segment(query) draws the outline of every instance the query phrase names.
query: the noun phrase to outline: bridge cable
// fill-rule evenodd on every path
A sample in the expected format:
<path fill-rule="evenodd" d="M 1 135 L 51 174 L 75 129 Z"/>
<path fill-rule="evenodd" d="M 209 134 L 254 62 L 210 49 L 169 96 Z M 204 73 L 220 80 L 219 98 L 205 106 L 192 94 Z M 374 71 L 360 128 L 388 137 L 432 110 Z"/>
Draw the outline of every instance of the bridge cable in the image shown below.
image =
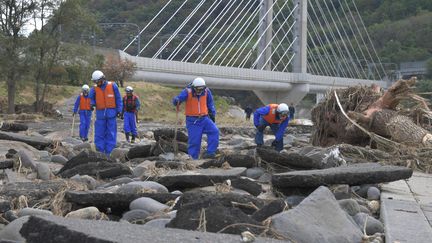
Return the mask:
<path fill-rule="evenodd" d="M 207 59 L 206 58 L 216 46 L 217 42 L 218 44 L 221 38 L 222 38 L 224 34 L 220 35 L 218 34 L 225 29 L 225 27 L 228 23 L 232 16 L 233 16 L 244 1 L 245 0 L 242 0 L 231 13 L 228 18 L 227 18 L 223 24 L 219 29 L 215 35 L 213 36 L 212 40 L 208 43 L 206 47 L 203 51 L 203 53 L 206 52 L 206 53 L 202 59 L 203 60 Z M 206 51 L 210 46 L 210 50 Z M 214 39 L 218 38 L 217 39 L 217 40 Z M 216 42 L 215 43 L 215 44 L 212 43 Z"/>
<path fill-rule="evenodd" d="M 236 0 L 235 0 L 233 1 L 232 1 L 223 8 L 221 12 L 217 15 L 213 22 L 208 26 L 204 32 L 196 42 L 193 46 L 182 59 L 181 62 L 185 61 L 187 62 L 199 46 L 200 43 L 204 43 L 204 41 L 210 34 L 213 30 L 228 12 L 233 7 Z M 201 54 L 205 52 L 203 50 Z M 195 61 L 195 62 L 199 59 L 196 59 Z M 219 31 L 221 30 L 220 28 Z"/>
<path fill-rule="evenodd" d="M 126 50 L 131 44 L 137 40 L 138 36 L 140 36 L 147 28 L 159 15 L 159 14 L 163 12 L 163 11 L 169 4 L 172 0 L 169 0 L 162 8 L 147 24 L 139 33 L 138 35 L 134 37 L 134 38 L 123 50 L 123 51 L 127 51 Z M 137 57 L 139 55 L 138 53 Z"/>
<path fill-rule="evenodd" d="M 251 69 L 254 69 L 257 64 L 258 64 L 259 60 L 266 50 L 271 43 L 272 45 L 272 42 L 275 37 L 279 32 L 283 26 L 279 26 L 278 30 L 277 30 L 275 35 L 272 35 L 272 37 L 265 47 L 263 49 L 259 54 L 256 59 L 254 63 L 252 64 Z M 283 23 L 286 23 L 287 21 L 292 15 L 298 6 L 298 3 L 296 6 L 295 5 L 286 19 L 285 18 Z M 265 63 L 263 64 L 263 68 L 266 65 L 269 60 L 273 56 L 274 52 L 280 45 L 280 43 L 279 43 L 276 48 L 272 48 L 274 49 L 270 55 L 269 59 L 267 60 L 265 60 Z M 296 22 L 295 20 L 289 28 L 286 34 L 290 32 L 294 26 Z M 286 3 L 288 3 L 288 1 L 286 1 L 284 5 L 280 8 L 279 13 L 281 12 Z M 291 43 L 290 47 L 287 49 L 291 48 L 291 47 L 293 43 Z M 285 35 L 284 38 L 286 37 Z"/>
<path fill-rule="evenodd" d="M 318 50 L 322 49 L 324 54 L 325 60 L 327 60 L 327 63 L 329 63 L 331 67 L 329 68 L 334 70 L 333 73 L 334 76 L 338 76 L 337 68 L 331 57 L 330 53 L 329 52 L 324 44 L 324 42 L 316 27 L 314 22 L 313 22 L 311 17 L 308 13 L 308 23 L 310 23 L 310 27 L 311 26 L 314 33 L 317 38 L 318 41 L 321 48 L 318 48 Z M 313 38 L 310 39 L 313 40 Z M 321 51 L 320 54 L 321 56 Z"/>
<path fill-rule="evenodd" d="M 201 0 L 201 1 L 192 11 L 180 25 L 174 32 L 152 57 L 154 59 L 159 56 L 159 55 L 163 50 L 165 47 L 169 45 L 169 44 L 177 35 L 189 21 L 201 7 L 206 1 L 207 0 Z"/>
<path fill-rule="evenodd" d="M 222 50 L 219 55 L 217 55 L 222 48 L 223 48 L 225 44 L 230 38 L 234 32 L 244 19 L 247 15 L 247 14 L 254 5 L 254 1 L 249 1 L 252 3 L 249 7 L 247 2 L 243 8 L 242 8 L 240 12 L 236 17 L 230 24 L 227 29 L 226 29 L 222 35 L 223 37 L 230 28 L 231 30 L 226 37 L 223 43 L 221 44 L 208 63 L 216 65 L 216 63 L 220 58 L 221 56 L 232 42 L 233 40 L 240 32 L 238 31 L 231 41 L 227 44 L 227 47 Z M 236 20 L 240 17 L 240 13 L 242 13 L 245 12 L 245 14 L 243 14 L 239 21 Z M 212 63 L 213 59 L 217 56 L 216 60 Z M 233 26 L 236 21 L 235 27 L 231 27 Z M 247 6 L 248 8 L 247 9 L 248 10 L 244 11 L 246 8 Z M 245 22 L 242 27 L 243 27 L 246 22 Z M 250 18 L 246 19 L 249 20 Z"/>
<path fill-rule="evenodd" d="M 330 17 L 333 22 L 335 28 L 345 50 L 349 58 L 349 59 L 353 65 L 354 71 L 356 72 L 357 78 L 361 78 L 361 73 L 360 73 L 358 68 L 352 57 L 351 52 L 345 42 L 343 37 L 335 20 L 333 17 L 333 14 L 330 14 L 330 15 Z M 327 1 L 323 1 L 325 6 L 329 12 L 331 13 L 329 6 L 326 2 Z M 333 10 L 336 14 L 337 16 L 337 11 L 333 4 Z"/>
<path fill-rule="evenodd" d="M 180 10 L 187 2 L 189 0 L 185 0 L 177 10 L 171 16 L 165 23 L 162 27 L 159 28 L 159 29 L 147 43 L 141 50 L 138 54 L 138 55 L 142 53 L 142 52 L 156 37 L 164 28 Z"/>
<path fill-rule="evenodd" d="M 309 64 L 309 62 L 313 63 L 314 67 L 315 67 L 315 75 L 331 76 L 326 72 L 325 68 L 324 71 L 320 64 L 316 59 L 314 54 L 312 52 L 313 49 L 310 46 L 308 42 L 307 44 L 307 59 L 308 65 L 307 63 L 307 68 L 308 70 L 311 65 L 311 70 L 312 68 L 312 64 L 310 65 Z"/>
<path fill-rule="evenodd" d="M 245 44 L 250 42 L 253 36 L 253 35 L 260 27 L 264 22 L 264 18 L 268 15 L 269 12 L 273 7 L 277 0 L 272 4 L 272 5 L 266 12 L 261 19 L 259 19 L 257 26 L 254 27 L 254 28 L 245 40 L 240 47 L 232 57 L 232 58 L 236 57 L 232 65 L 233 66 L 235 62 L 236 63 L 238 59 L 246 48 L 246 46 Z M 242 60 L 246 60 L 250 57 L 246 56 L 247 57 Z M 262 2 L 261 0 L 260 9 L 262 6 Z M 231 62 L 231 58 L 229 62 L 230 64 Z M 239 66 L 242 64 L 241 62 Z M 238 56 L 236 55 L 239 54 Z M 240 50 L 240 54 L 239 52 Z"/>
<path fill-rule="evenodd" d="M 364 29 L 369 41 L 371 46 L 372 46 L 373 51 L 377 58 L 381 68 L 383 72 L 383 75 L 386 75 L 386 73 L 381 61 L 376 51 L 372 41 L 368 32 L 366 28 L 363 20 L 357 8 L 355 1 L 353 1 L 354 6 L 359 17 L 361 23 Z M 380 76 L 378 71 L 378 74 L 381 80 L 382 80 L 381 74 Z"/>
<path fill-rule="evenodd" d="M 355 56 L 357 62 L 359 63 L 359 58 L 351 41 L 351 39 L 345 29 L 341 19 L 339 16 L 338 11 L 334 11 L 336 12 L 336 16 L 346 37 L 351 48 L 352 52 Z M 360 67 L 360 68 L 363 73 L 364 76 L 362 77 L 367 78 L 367 75 L 364 69 L 362 67 L 361 69 L 361 64 Z M 333 1 L 330 1 L 331 5 L 332 5 L 333 9 L 337 9 L 336 8 L 334 4 Z M 351 53 L 349 52 L 348 52 L 349 54 Z M 350 58 L 352 58 L 351 55 Z M 360 76 L 359 78 L 361 78 Z M 356 65 L 357 67 L 357 64 Z"/>
<path fill-rule="evenodd" d="M 236 44 L 240 39 L 252 23 L 253 20 L 256 15 L 259 12 L 260 8 L 256 8 L 256 10 L 250 14 L 248 18 L 243 24 L 239 30 L 227 46 L 224 50 L 218 57 L 214 63 L 216 64 L 216 63 L 220 58 L 221 56 L 225 51 L 231 44 L 234 40 L 234 43 L 219 64 L 220 65 L 222 65 L 229 55 L 236 45 Z M 251 11 L 250 10 L 249 8 L 247 12 Z M 253 6 L 252 4 L 251 7 Z M 246 24 L 247 22 L 247 26 Z"/>
<path fill-rule="evenodd" d="M 323 26 L 319 20 L 319 17 L 316 12 L 314 8 L 311 3 L 311 8 L 315 16 L 318 23 L 323 31 L 323 34 L 325 39 L 329 46 L 333 56 L 336 60 L 337 56 L 337 55 L 334 49 L 331 44 L 331 42 L 328 37 L 325 31 Z M 343 68 L 342 70 L 341 67 L 340 63 L 339 61 L 337 67 L 336 65 L 336 70 L 338 70 L 337 75 L 337 76 L 342 77 L 339 71 L 346 77 L 348 76 Z M 312 1 L 309 2 L 312 3 Z"/>
<path fill-rule="evenodd" d="M 322 16 L 327 28 L 331 38 L 332 38 L 334 43 L 335 43 L 336 49 L 339 53 L 341 60 L 342 58 L 341 63 L 343 63 L 347 71 L 347 76 L 345 77 L 349 77 L 354 78 L 355 76 L 353 72 L 348 63 L 347 59 L 342 50 L 338 41 L 337 40 L 336 36 L 334 34 L 326 15 L 319 2 L 319 0 L 315 0 L 315 2 L 318 7 L 318 9 Z"/>
<path fill-rule="evenodd" d="M 305 72 L 315 75 L 319 75 L 323 72 L 322 71 L 317 64 L 315 59 L 311 54 L 309 49 L 307 50 L 308 54 L 311 58 L 310 63 L 308 59 L 307 71 Z M 309 44 L 307 44 L 308 49 L 309 48 Z"/>
<path fill-rule="evenodd" d="M 321 75 L 325 74 L 328 76 L 335 76 L 333 72 L 332 74 L 332 70 L 331 67 L 327 67 L 332 65 L 328 63 L 330 62 L 325 58 L 322 58 L 324 59 L 320 61 L 316 60 L 315 55 L 312 51 L 317 50 L 318 54 L 318 58 L 319 57 L 322 55 L 319 47 L 318 49 L 317 46 L 309 30 L 308 32 L 309 38 L 311 41 L 314 47 L 312 50 L 310 47 L 308 47 L 308 50 L 310 54 L 312 59 L 315 59 L 317 64 L 319 65 L 320 63 L 323 68 L 324 72 L 321 73 Z M 308 45 L 309 46 L 309 42 Z"/>
<path fill-rule="evenodd" d="M 355 31 L 351 24 L 351 21 L 350 21 L 345 9 L 342 3 L 338 0 L 339 5 L 342 7 L 342 11 L 344 14 L 344 16 L 353 34 L 354 39 L 356 43 L 359 48 L 358 48 L 362 57 L 366 62 L 368 61 L 364 53 L 362 47 L 361 49 L 360 41 L 359 43 L 356 33 L 355 35 Z M 352 19 L 354 23 L 354 21 L 356 20 Z M 349 8 L 348 6 L 348 10 L 349 12 Z M 368 76 L 367 74 L 366 77 Z M 364 71 L 364 68 L 363 69 Z"/>
<path fill-rule="evenodd" d="M 267 30 L 273 25 L 268 24 L 266 28 L 263 31 L 247 54 L 247 59 L 244 59 L 242 63 L 240 65 L 241 68 L 243 68 L 249 58 L 249 56 L 251 56 L 253 50 L 254 51 L 258 46 L 260 41 L 266 34 Z M 274 19 L 279 15 L 282 9 L 280 9 L 277 14 L 272 17 L 271 23 L 273 23 Z M 264 16 L 265 16 L 268 14 L 269 10 L 273 9 L 273 6 L 278 2 L 276 1 L 275 1 Z M 282 6 L 284 6 L 290 1 L 285 1 L 284 5 Z M 271 44 L 271 42 L 269 42 L 264 49 L 266 49 L 269 44 Z M 250 52 L 251 54 L 249 54 Z"/>
<path fill-rule="evenodd" d="M 288 52 L 292 46 L 298 38 L 296 35 L 293 40 L 289 46 L 283 54 L 284 57 Z M 291 61 L 293 56 L 294 56 L 294 52 L 293 55 L 291 57 L 288 61 L 289 62 L 285 64 L 283 70 L 285 70 L 285 68 L 289 65 Z M 280 59 L 272 69 L 273 72 L 274 70 L 279 63 L 281 59 Z"/>
<path fill-rule="evenodd" d="M 170 55 L 167 59 L 170 60 L 174 59 L 175 57 L 180 51 L 195 34 L 199 29 L 217 8 L 223 0 L 218 0 L 220 1 L 214 1 L 210 7 L 207 10 L 201 17 L 189 32 L 183 39 Z M 217 4 L 216 5 L 216 6 L 213 5 Z"/>

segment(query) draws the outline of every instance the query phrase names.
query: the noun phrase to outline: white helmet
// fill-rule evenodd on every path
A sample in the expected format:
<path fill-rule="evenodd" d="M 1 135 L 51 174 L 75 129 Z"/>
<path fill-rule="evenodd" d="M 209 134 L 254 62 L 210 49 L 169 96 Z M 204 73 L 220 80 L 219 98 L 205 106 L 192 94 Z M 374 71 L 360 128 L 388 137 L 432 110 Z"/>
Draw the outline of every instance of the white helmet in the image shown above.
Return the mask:
<path fill-rule="evenodd" d="M 206 86 L 205 81 L 203 78 L 198 77 L 194 79 L 192 83 L 192 87 L 197 87 Z"/>
<path fill-rule="evenodd" d="M 278 113 L 287 113 L 289 112 L 289 108 L 287 104 L 283 103 L 282 103 L 278 105 L 277 110 Z"/>
<path fill-rule="evenodd" d="M 133 88 L 131 86 L 127 86 L 125 90 L 127 92 L 133 92 Z"/>
<path fill-rule="evenodd" d="M 90 88 L 88 88 L 90 87 L 86 84 L 82 86 L 82 90 L 86 92 L 88 92 Z"/>
<path fill-rule="evenodd" d="M 93 81 L 97 81 L 102 78 L 105 78 L 104 74 L 102 74 L 104 73 L 98 70 L 97 70 L 93 72 L 92 75 L 92 79 Z"/>

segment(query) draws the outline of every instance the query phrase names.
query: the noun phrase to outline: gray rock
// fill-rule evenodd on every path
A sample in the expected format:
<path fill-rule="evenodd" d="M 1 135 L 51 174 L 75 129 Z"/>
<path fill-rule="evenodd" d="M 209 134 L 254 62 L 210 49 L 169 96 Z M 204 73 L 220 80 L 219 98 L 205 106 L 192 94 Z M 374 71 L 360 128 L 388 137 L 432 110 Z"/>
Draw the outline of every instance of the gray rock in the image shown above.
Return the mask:
<path fill-rule="evenodd" d="M 296 242 L 360 242 L 362 238 L 362 233 L 354 223 L 350 221 L 349 217 L 339 206 L 331 191 L 327 188 L 322 186 L 317 189 L 305 199 L 295 208 L 278 214 L 272 217 L 272 221 L 271 226 L 280 233 L 286 237 Z"/>
<path fill-rule="evenodd" d="M 51 211 L 39 209 L 33 208 L 24 208 L 20 210 L 19 209 L 18 214 L 17 212 L 18 217 L 29 216 L 34 216 L 38 215 L 42 216 L 47 215 L 53 215 Z"/>
<path fill-rule="evenodd" d="M 90 150 L 91 148 L 91 144 L 87 142 L 83 143 L 81 143 L 73 146 L 73 150 L 77 150 L 78 151 L 86 149 Z"/>
<path fill-rule="evenodd" d="M 264 174 L 265 170 L 263 168 L 259 167 L 252 167 L 254 168 L 250 168 L 246 170 L 246 176 L 253 179 L 257 179 Z"/>
<path fill-rule="evenodd" d="M 129 150 L 124 148 L 114 148 L 110 155 L 110 158 L 114 160 L 114 161 L 118 161 L 122 162 L 126 161 L 126 154 L 127 154 Z"/>
<path fill-rule="evenodd" d="M 294 207 L 300 204 L 305 198 L 304 196 L 294 195 L 292 195 L 287 197 L 286 196 L 285 200 L 290 207 Z"/>
<path fill-rule="evenodd" d="M 270 183 L 272 179 L 272 174 L 268 173 L 269 172 L 264 172 L 264 174 L 259 177 L 258 180 L 259 182 L 266 183 Z"/>
<path fill-rule="evenodd" d="M 17 219 L 8 224 L 7 226 L 0 231 L 0 240 L 7 240 L 15 242 L 26 242 L 26 239 L 21 236 L 20 231 L 23 225 L 27 222 L 30 217 L 29 216 L 25 216 Z"/>
<path fill-rule="evenodd" d="M 145 210 L 139 209 L 135 209 L 133 210 L 127 211 L 127 212 L 123 214 L 121 220 L 127 221 L 133 223 L 138 222 L 136 221 L 143 222 L 144 222 L 147 217 L 151 215 L 151 214 L 152 213 Z"/>
<path fill-rule="evenodd" d="M 36 164 L 36 163 L 29 154 L 31 153 L 26 150 L 21 150 L 19 151 L 18 151 L 17 155 L 19 158 L 23 167 L 29 168 L 33 170 L 33 171 L 37 171 Z"/>
<path fill-rule="evenodd" d="M 10 210 L 11 208 L 11 204 L 9 200 L 1 199 L 0 200 L 0 213 L 4 213 Z"/>
<path fill-rule="evenodd" d="M 50 161 L 51 159 L 51 155 L 48 151 L 42 150 L 40 150 L 39 153 L 40 156 L 40 160 L 45 161 Z"/>
<path fill-rule="evenodd" d="M 132 210 L 139 209 L 147 211 L 151 213 L 154 213 L 165 210 L 165 209 L 169 208 L 168 206 L 157 201 L 151 198 L 145 197 L 140 197 L 142 198 L 138 198 L 131 202 L 129 207 L 131 211 Z"/>
<path fill-rule="evenodd" d="M 360 212 L 365 213 L 369 215 L 371 215 L 372 214 L 370 210 L 365 206 L 361 205 L 359 205 L 360 211 Z"/>
<path fill-rule="evenodd" d="M 367 199 L 370 200 L 379 200 L 380 198 L 380 190 L 377 188 L 372 186 L 368 188 L 367 193 Z"/>
<path fill-rule="evenodd" d="M 364 213 L 357 213 L 353 218 L 359 227 L 359 229 L 363 230 L 365 222 L 366 224 L 366 234 L 368 235 L 372 235 L 376 233 L 384 233 L 384 225 L 378 220 Z M 367 218 L 367 223 L 366 221 Z"/>
<path fill-rule="evenodd" d="M 147 226 L 161 228 L 165 228 L 167 223 L 168 224 L 171 220 L 172 219 L 160 218 L 159 219 L 155 219 L 151 220 L 145 224 Z"/>
<path fill-rule="evenodd" d="M 141 166 L 139 166 L 135 167 L 132 171 L 132 176 L 135 177 L 140 177 L 145 173 L 147 169 L 145 167 Z"/>
<path fill-rule="evenodd" d="M 349 185 L 344 184 L 342 185 L 335 185 L 328 188 L 333 192 L 333 193 L 336 199 L 339 200 L 343 199 L 347 199 L 351 197 L 351 193 Z"/>
<path fill-rule="evenodd" d="M 51 156 L 51 162 L 58 163 L 63 165 L 69 160 L 62 155 L 58 154 L 56 155 Z"/>
<path fill-rule="evenodd" d="M 157 182 L 151 181 L 134 181 L 127 184 L 128 185 L 138 185 L 145 189 L 154 190 L 159 193 L 167 193 L 169 192 L 167 188 L 163 185 Z"/>
<path fill-rule="evenodd" d="M 51 177 L 51 171 L 49 167 L 49 166 L 44 163 L 37 163 L 37 177 L 40 179 L 45 180 L 49 180 Z"/>
<path fill-rule="evenodd" d="M 93 177 L 86 175 L 81 175 L 83 176 L 77 175 L 74 176 L 69 179 L 86 184 L 88 189 L 91 190 L 95 189 L 97 186 L 97 182 Z"/>
<path fill-rule="evenodd" d="M 113 186 L 126 184 L 134 181 L 134 180 L 128 177 L 123 177 L 116 179 L 106 184 L 105 184 L 101 186 L 105 188 Z"/>
<path fill-rule="evenodd" d="M 344 200 L 339 200 L 338 202 L 340 206 L 348 215 L 353 216 L 360 212 L 360 207 L 358 203 L 355 200 L 351 199 L 342 199 Z"/>
<path fill-rule="evenodd" d="M 163 160 L 167 161 L 171 161 L 175 159 L 174 153 L 168 152 L 170 153 L 160 154 L 158 157 Z"/>
<path fill-rule="evenodd" d="M 87 207 L 85 208 L 84 208 L 69 212 L 65 217 L 66 218 L 76 218 L 83 219 L 96 220 L 100 220 L 106 217 L 103 213 L 102 213 L 95 207 Z"/>

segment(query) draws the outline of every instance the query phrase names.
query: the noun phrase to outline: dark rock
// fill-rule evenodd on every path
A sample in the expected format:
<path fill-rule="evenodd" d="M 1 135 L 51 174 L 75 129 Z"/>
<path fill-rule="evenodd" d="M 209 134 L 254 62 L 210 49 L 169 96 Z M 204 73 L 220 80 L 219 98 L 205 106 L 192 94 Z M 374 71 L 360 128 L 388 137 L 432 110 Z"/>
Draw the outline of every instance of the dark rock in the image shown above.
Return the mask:
<path fill-rule="evenodd" d="M 148 157 L 152 155 L 152 145 L 139 145 L 137 146 L 133 146 L 128 152 L 126 156 L 126 159 L 129 160 L 136 158 L 144 158 Z"/>
<path fill-rule="evenodd" d="M 65 199 L 69 202 L 85 207 L 90 206 L 94 206 L 100 209 L 112 208 L 113 213 L 121 213 L 128 210 L 131 202 L 136 199 L 142 197 L 148 197 L 153 199 L 164 204 L 169 201 L 174 200 L 179 196 L 177 195 L 166 193 L 158 193 L 136 192 L 128 194 L 122 193 L 109 192 L 87 191 L 67 191 L 65 195 Z"/>
<path fill-rule="evenodd" d="M 134 181 L 134 180 L 128 177 L 123 177 L 116 179 L 106 184 L 102 185 L 102 187 L 106 187 L 105 188 L 118 185 L 126 184 Z"/>
<path fill-rule="evenodd" d="M 17 133 L 13 133 L 0 131 L 0 140 L 7 140 L 18 141 L 23 142 L 32 146 L 39 150 L 43 150 L 45 147 L 49 147 L 53 145 L 52 140 L 47 139 L 45 138 L 33 136 L 27 136 L 23 134 Z"/>
<path fill-rule="evenodd" d="M 186 163 L 181 161 L 156 161 L 155 163 L 155 167 L 160 168 L 178 169 L 186 168 Z"/>
<path fill-rule="evenodd" d="M 63 164 L 63 165 L 67 163 L 68 160 L 62 155 L 59 154 L 51 156 L 51 162 L 62 164 Z"/>
<path fill-rule="evenodd" d="M 135 209 L 128 211 L 123 214 L 121 220 L 123 220 L 127 221 L 131 223 L 144 222 L 145 222 L 145 219 L 153 213 L 150 212 L 145 210 L 139 209 Z"/>
<path fill-rule="evenodd" d="M 410 178 L 413 172 L 410 168 L 386 165 L 384 166 L 377 164 L 367 163 L 369 164 L 363 164 L 344 166 L 333 168 L 317 170 L 295 171 L 277 174 L 273 175 L 272 180 L 273 186 L 277 188 L 302 187 L 317 187 L 321 185 L 343 184 L 356 185 L 387 182 Z"/>
<path fill-rule="evenodd" d="M 65 170 L 61 173 L 57 174 L 64 178 L 69 178 L 77 174 L 81 175 L 85 175 L 94 176 L 102 179 L 109 178 L 113 178 L 124 175 L 131 175 L 132 173 L 131 169 L 127 166 L 123 164 L 103 161 L 99 162 L 94 162 L 79 165 L 67 170 Z"/>
<path fill-rule="evenodd" d="M 108 161 L 108 160 L 105 154 L 97 152 L 91 151 L 83 151 L 68 161 L 66 163 L 59 171 L 58 174 L 62 174 L 65 171 L 73 168 L 79 165 L 86 164 L 91 162 L 95 162 Z"/>
<path fill-rule="evenodd" d="M 28 127 L 26 124 L 16 123 L 9 123 L 3 122 L 0 128 L 1 131 L 9 131 L 14 132 L 25 131 L 29 128 Z"/>
<path fill-rule="evenodd" d="M 233 167 L 242 167 L 251 168 L 257 166 L 257 162 L 254 156 L 249 155 L 235 154 L 229 154 L 225 156 L 225 161 L 226 161 Z"/>
<path fill-rule="evenodd" d="M 10 222 L 14 221 L 14 220 L 18 219 L 18 216 L 15 211 L 11 210 L 9 210 L 5 212 L 3 216 L 4 216 L 4 218 Z"/>
<path fill-rule="evenodd" d="M 9 149 L 6 155 L 4 156 L 8 159 L 15 157 L 13 156 L 18 152 L 14 149 Z"/>
<path fill-rule="evenodd" d="M 153 131 L 154 137 L 156 141 L 158 141 L 162 139 L 164 140 L 168 140 L 172 141 L 174 139 L 175 131 L 174 129 L 166 128 L 161 128 L 163 129 L 158 129 Z M 176 140 L 180 142 L 186 143 L 188 142 L 188 138 L 187 134 L 181 131 L 177 131 L 177 135 Z"/>
<path fill-rule="evenodd" d="M 157 182 L 167 187 L 170 191 L 175 190 L 181 190 L 187 188 L 191 188 L 208 186 L 225 181 L 225 180 L 230 179 L 238 178 L 247 168 L 236 167 L 238 168 L 227 169 L 229 170 L 219 169 L 201 169 L 195 170 L 191 173 L 187 171 L 176 171 L 172 170 L 162 177 L 150 177 L 149 179 Z"/>
<path fill-rule="evenodd" d="M 367 197 L 367 192 L 370 187 L 378 187 L 378 185 L 376 184 L 362 184 L 364 185 L 356 186 L 352 187 L 352 191 L 356 193 L 359 196 L 366 199 Z"/>
<path fill-rule="evenodd" d="M 211 205 L 221 205 L 227 207 L 238 207 L 244 212 L 248 214 L 253 214 L 256 210 L 256 208 L 261 208 L 265 205 L 265 201 L 256 197 L 248 195 L 243 195 L 235 193 L 217 193 L 198 191 L 199 192 L 194 192 L 185 192 L 180 198 L 174 207 L 174 211 L 180 209 L 184 207 L 193 208 L 205 208 Z M 254 207 L 246 206 L 251 203 L 255 206 Z M 238 205 L 234 203 L 232 202 L 240 203 Z"/>
<path fill-rule="evenodd" d="M 239 209 L 230 207 L 226 207 L 219 205 L 211 205 L 205 208 L 183 208 L 178 210 L 175 218 L 170 221 L 166 226 L 169 228 L 175 228 L 191 230 L 198 230 L 200 226 L 200 220 L 201 211 L 205 210 L 205 229 L 209 232 L 219 232 L 224 233 L 239 234 L 246 230 L 256 234 L 260 233 L 264 229 L 248 226 L 251 225 L 261 226 L 261 224 L 251 218 Z M 230 227 L 224 228 L 229 225 L 233 225 Z M 247 226 L 241 224 L 249 224 Z"/>
<path fill-rule="evenodd" d="M 199 167 L 204 169 L 211 168 L 211 167 L 218 168 L 222 167 L 222 165 L 224 162 L 224 160 L 222 159 L 211 159 L 209 160 L 208 160 L 201 164 Z"/>
<path fill-rule="evenodd" d="M 23 167 L 29 168 L 33 170 L 34 171 L 36 171 L 36 163 L 30 155 L 30 152 L 26 150 L 20 150 L 17 154 Z"/>
<path fill-rule="evenodd" d="M 340 208 L 336 200 L 331 192 L 328 188 L 321 186 L 305 199 L 296 207 L 273 216 L 271 223 L 271 227 L 279 233 L 295 242 L 361 242 L 362 238 L 362 233 L 354 222 L 351 221 L 349 216 Z"/>
<path fill-rule="evenodd" d="M 231 182 L 232 187 L 246 191 L 255 196 L 257 196 L 262 192 L 262 188 L 261 185 L 254 181 L 246 178 L 235 178 L 237 179 L 232 179 Z"/>
<path fill-rule="evenodd" d="M 360 207 L 358 203 L 353 199 L 342 199 L 344 200 L 339 200 L 338 202 L 340 206 L 348 215 L 353 216 L 360 212 Z"/>
<path fill-rule="evenodd" d="M 10 210 L 11 208 L 10 201 L 8 200 L 0 199 L 0 213 L 4 213 Z"/>
<path fill-rule="evenodd" d="M 368 235 L 372 235 L 376 233 L 384 233 L 384 227 L 383 223 L 376 219 L 364 213 L 360 212 L 361 213 L 357 213 L 353 218 L 354 220 L 357 224 L 362 231 L 366 222 L 366 234 Z M 366 221 L 367 219 L 367 223 Z"/>
<path fill-rule="evenodd" d="M 333 193 L 336 199 L 339 200 L 343 199 L 347 199 L 351 198 L 351 193 L 349 185 L 343 184 L 341 185 L 334 185 L 329 187 L 329 188 Z"/>
<path fill-rule="evenodd" d="M 153 155 L 158 156 L 161 154 L 168 153 L 173 153 L 174 151 L 174 149 L 172 141 L 170 140 L 159 139 L 155 145 L 153 151 L 152 150 Z M 178 142 L 177 141 L 178 151 L 187 153 L 187 143 L 182 142 Z"/>
<path fill-rule="evenodd" d="M 306 197 L 304 196 L 295 195 L 291 195 L 291 196 L 286 197 L 285 200 L 290 207 L 294 207 L 301 203 Z"/>
<path fill-rule="evenodd" d="M 281 212 L 286 208 L 288 208 L 288 204 L 282 199 L 278 199 L 272 201 L 268 204 L 263 207 L 250 216 L 255 220 L 259 222 L 261 222 L 268 218 L 269 217 Z"/>
<path fill-rule="evenodd" d="M 380 195 L 381 193 L 379 189 L 376 187 L 372 186 L 368 188 L 367 193 L 367 199 L 370 200 L 378 200 L 380 199 Z"/>
<path fill-rule="evenodd" d="M 250 168 L 246 170 L 246 176 L 253 179 L 257 179 L 261 177 L 264 173 L 265 172 L 263 168 L 259 167 L 252 167 L 254 168 Z"/>
<path fill-rule="evenodd" d="M 319 165 L 314 162 L 311 158 L 301 155 L 297 153 L 293 153 L 287 154 L 278 152 L 272 148 L 264 147 L 258 147 L 257 150 L 258 155 L 265 161 L 269 163 L 273 163 L 282 166 L 294 169 L 305 168 L 319 168 Z"/>
<path fill-rule="evenodd" d="M 10 159 L 6 160 L 0 161 L 0 169 L 14 168 L 13 167 L 14 161 L 13 159 Z"/>

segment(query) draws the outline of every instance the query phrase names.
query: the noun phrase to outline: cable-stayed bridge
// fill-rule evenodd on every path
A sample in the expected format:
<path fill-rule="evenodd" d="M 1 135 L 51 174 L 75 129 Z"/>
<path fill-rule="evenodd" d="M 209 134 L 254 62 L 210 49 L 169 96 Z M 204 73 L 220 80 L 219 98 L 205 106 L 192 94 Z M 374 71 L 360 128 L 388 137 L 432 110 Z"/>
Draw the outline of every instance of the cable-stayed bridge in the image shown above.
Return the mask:
<path fill-rule="evenodd" d="M 210 88 L 244 90 L 253 90 L 264 103 L 284 102 L 296 103 L 308 93 L 322 94 L 331 87 L 346 87 L 360 84 L 367 85 L 374 83 L 382 87 L 388 86 L 385 80 L 386 72 L 382 66 L 361 18 L 354 0 L 167 0 L 165 4 L 132 41 L 120 53 L 121 58 L 131 60 L 137 64 L 137 71 L 132 79 L 180 86 L 184 86 L 198 76 L 203 77 Z M 135 44 L 139 38 L 145 45 L 138 50 Z"/>

